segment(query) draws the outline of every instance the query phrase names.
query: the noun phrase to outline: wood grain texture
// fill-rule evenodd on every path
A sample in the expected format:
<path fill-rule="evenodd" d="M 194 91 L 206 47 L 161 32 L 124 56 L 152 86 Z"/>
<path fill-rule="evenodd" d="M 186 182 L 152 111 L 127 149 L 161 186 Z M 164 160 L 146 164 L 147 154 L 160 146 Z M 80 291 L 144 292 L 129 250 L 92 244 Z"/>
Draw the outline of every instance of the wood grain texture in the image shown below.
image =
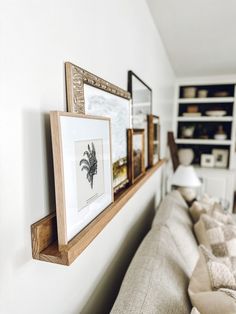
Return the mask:
<path fill-rule="evenodd" d="M 128 172 L 129 182 L 132 184 L 136 182 L 136 180 L 137 180 L 145 174 L 145 162 L 144 158 L 145 154 L 145 144 L 144 129 L 128 129 L 127 132 L 127 140 L 128 150 L 127 148 L 128 156 Z M 142 158 L 141 163 L 142 161 L 141 168 L 141 174 L 136 177 L 134 177 L 134 149 L 133 145 L 134 141 L 134 136 L 136 135 L 141 135 L 142 137 Z"/>
<path fill-rule="evenodd" d="M 153 143 L 154 139 L 154 130 L 153 119 L 153 115 L 151 114 L 147 116 L 148 124 L 148 166 L 151 167 L 153 166 L 153 159 L 154 147 Z"/>
<path fill-rule="evenodd" d="M 152 114 L 151 114 L 147 116 L 148 126 L 148 166 L 151 167 L 154 165 L 154 143 L 155 137 L 154 135 L 155 131 L 155 127 L 158 127 L 157 128 L 157 132 L 158 136 L 157 141 L 158 139 L 158 161 L 160 158 L 160 117 Z M 158 125 L 156 126 L 156 124 L 154 122 L 154 118 L 158 119 Z"/>
<path fill-rule="evenodd" d="M 65 265 L 70 265 L 104 228 L 129 200 L 140 188 L 148 179 L 151 176 L 164 164 L 165 160 L 160 160 L 155 166 L 146 171 L 144 175 L 131 186 L 118 195 L 116 197 L 114 203 L 107 208 L 66 245 L 64 246 L 62 251 L 58 251 L 57 232 L 55 226 L 56 218 L 54 213 L 42 219 L 31 226 L 32 246 L 33 258 L 43 261 Z"/>
<path fill-rule="evenodd" d="M 55 213 L 52 213 L 34 224 L 31 226 L 32 252 L 33 258 L 37 258 L 39 257 L 39 253 L 49 246 L 52 243 L 56 240 L 57 240 L 57 230 L 56 217 Z"/>
<path fill-rule="evenodd" d="M 64 115 L 64 113 L 56 112 L 58 111 L 50 112 L 51 134 L 53 153 L 54 179 L 55 177 L 55 187 L 56 203 L 57 213 L 56 217 L 57 217 L 58 241 L 59 245 L 67 243 L 67 235 L 66 212 L 65 197 L 64 174 L 64 165 L 63 160 L 62 143 L 61 134 L 60 115 Z"/>
<path fill-rule="evenodd" d="M 179 164 L 180 164 L 178 154 L 178 148 L 175 142 L 174 136 L 173 132 L 168 132 L 168 143 L 170 150 L 171 158 L 174 172 L 178 168 Z"/>

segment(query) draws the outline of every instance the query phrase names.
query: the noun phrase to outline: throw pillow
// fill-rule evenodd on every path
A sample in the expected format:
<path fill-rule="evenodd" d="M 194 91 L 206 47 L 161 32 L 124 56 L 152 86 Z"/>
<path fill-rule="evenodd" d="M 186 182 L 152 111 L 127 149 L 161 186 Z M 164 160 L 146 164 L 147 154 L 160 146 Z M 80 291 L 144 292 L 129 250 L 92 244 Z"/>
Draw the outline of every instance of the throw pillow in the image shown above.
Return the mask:
<path fill-rule="evenodd" d="M 236 272 L 236 224 L 225 224 L 219 221 L 208 215 L 203 214 L 200 219 L 198 223 L 194 227 L 194 231 L 197 238 L 199 244 L 202 244 L 212 251 L 213 255 L 220 258 L 232 269 Z"/>
<path fill-rule="evenodd" d="M 195 308 L 197 307 L 193 307 L 191 313 L 189 314 L 200 314 L 200 312 Z"/>
<path fill-rule="evenodd" d="M 195 201 L 189 209 L 189 212 L 194 223 L 195 223 L 199 220 L 200 216 L 204 213 L 206 213 L 211 210 L 212 206 L 212 205 L 207 204 L 197 201 Z"/>
<path fill-rule="evenodd" d="M 232 217 L 232 214 L 225 212 L 220 204 L 215 204 L 212 209 L 208 212 L 209 215 L 218 221 L 223 223 L 226 224 L 235 224 L 235 222 Z"/>
<path fill-rule="evenodd" d="M 228 267 L 221 261 L 220 261 L 215 257 L 205 248 L 202 245 L 200 248 L 200 257 L 194 270 L 189 284 L 188 291 L 193 306 L 195 306 L 201 313 L 208 314 L 229 314 L 236 313 L 236 304 L 234 296 L 235 292 L 232 288 L 236 288 L 236 282 L 234 276 Z"/>

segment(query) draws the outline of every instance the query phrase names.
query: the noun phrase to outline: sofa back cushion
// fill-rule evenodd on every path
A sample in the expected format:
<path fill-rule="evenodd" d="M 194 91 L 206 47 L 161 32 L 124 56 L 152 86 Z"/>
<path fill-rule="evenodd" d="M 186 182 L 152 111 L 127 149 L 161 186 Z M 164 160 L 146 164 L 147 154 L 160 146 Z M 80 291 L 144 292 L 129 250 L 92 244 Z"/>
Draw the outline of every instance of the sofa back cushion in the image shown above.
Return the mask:
<path fill-rule="evenodd" d="M 151 229 L 141 244 L 131 263 L 121 286 L 119 294 L 113 307 L 111 313 L 115 314 L 132 313 L 134 314 L 141 313 L 149 314 L 154 313 L 162 314 L 173 313 L 190 314 L 191 310 L 191 305 L 187 293 L 189 278 L 188 274 L 185 270 L 185 263 L 182 256 L 179 251 L 168 227 L 164 225 L 157 225 Z"/>
<path fill-rule="evenodd" d="M 178 248 L 185 262 L 186 267 L 186 271 L 189 277 L 190 278 L 199 257 L 198 245 L 195 237 L 193 231 L 193 224 L 188 211 L 188 207 L 186 203 L 180 194 L 177 190 L 175 190 L 168 194 L 164 199 L 159 208 L 153 221 L 153 228 L 161 224 L 167 226 L 172 236 L 173 240 Z"/>

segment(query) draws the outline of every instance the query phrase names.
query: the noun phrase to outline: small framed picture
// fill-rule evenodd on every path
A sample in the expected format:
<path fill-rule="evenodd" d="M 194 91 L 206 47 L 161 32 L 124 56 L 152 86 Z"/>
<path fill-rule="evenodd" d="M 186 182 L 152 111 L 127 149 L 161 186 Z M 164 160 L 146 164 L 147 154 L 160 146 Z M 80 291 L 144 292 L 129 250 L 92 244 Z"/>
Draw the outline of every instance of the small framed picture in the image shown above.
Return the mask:
<path fill-rule="evenodd" d="M 201 154 L 201 167 L 207 167 L 211 168 L 214 167 L 215 163 L 215 159 L 213 155 L 211 154 Z"/>
<path fill-rule="evenodd" d="M 212 151 L 213 157 L 214 155 L 215 167 L 223 168 L 227 168 L 228 164 L 229 151 L 226 149 L 213 149 Z"/>
<path fill-rule="evenodd" d="M 127 134 L 128 140 L 127 138 L 128 144 L 128 149 L 129 179 L 131 183 L 133 183 L 141 177 L 145 172 L 145 165 L 144 156 L 145 152 L 144 135 L 144 129 L 128 129 Z"/>
<path fill-rule="evenodd" d="M 144 158 L 145 164 L 145 168 L 148 168 L 148 126 L 147 115 L 152 113 L 152 90 L 140 77 L 130 70 L 128 73 L 128 91 L 130 92 L 132 99 L 132 127 L 136 129 L 145 129 L 145 146 L 144 151 L 145 153 Z"/>
<path fill-rule="evenodd" d="M 55 184 L 58 237 L 59 249 L 63 249 L 73 237 L 81 231 L 86 226 L 108 206 L 113 202 L 112 173 L 111 140 L 111 132 L 110 119 L 96 116 L 88 116 L 70 113 L 54 111 L 50 113 L 53 153 Z"/>
<path fill-rule="evenodd" d="M 157 163 L 159 161 L 160 157 L 160 121 L 159 116 L 154 115 L 150 114 L 147 118 L 148 122 L 148 163 L 149 167 L 151 167 Z"/>

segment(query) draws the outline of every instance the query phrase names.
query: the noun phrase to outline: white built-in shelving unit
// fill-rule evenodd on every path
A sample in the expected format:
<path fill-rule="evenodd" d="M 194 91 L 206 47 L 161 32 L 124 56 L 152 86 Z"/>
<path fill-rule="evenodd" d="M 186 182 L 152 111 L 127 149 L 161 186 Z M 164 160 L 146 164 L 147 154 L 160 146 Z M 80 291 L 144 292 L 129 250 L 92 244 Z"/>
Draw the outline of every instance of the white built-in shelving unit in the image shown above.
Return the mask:
<path fill-rule="evenodd" d="M 231 208 L 233 203 L 232 201 L 234 186 L 234 173 L 232 170 L 235 157 L 235 130 L 236 112 L 235 108 L 236 94 L 235 90 L 236 78 L 214 78 L 192 79 L 179 79 L 176 86 L 175 101 L 174 120 L 174 130 L 176 141 L 178 148 L 192 148 L 194 152 L 194 157 L 193 164 L 197 172 L 203 181 L 206 190 L 214 191 L 223 191 L 221 196 L 229 200 Z M 212 149 L 221 149 L 228 150 L 229 154 L 227 166 L 222 169 L 216 167 L 210 168 L 201 168 L 201 154 L 212 154 Z M 227 136 L 224 140 L 218 140 L 214 137 L 220 125 L 221 125 Z M 192 87 L 196 88 L 196 93 L 195 97 L 185 98 L 186 95 L 185 90 L 186 87 Z M 189 126 L 194 128 L 194 132 L 191 138 L 186 138 L 183 134 L 183 129 Z M 221 116 L 211 116 L 206 112 L 215 110 L 223 110 L 227 113 Z M 202 98 L 198 98 L 198 94 L 199 90 L 207 90 L 207 97 Z M 194 106 L 198 108 L 197 113 L 193 114 L 189 113 L 189 107 Z M 217 97 L 221 92 L 225 92 L 224 97 Z M 226 179 L 231 182 L 230 186 L 226 183 Z"/>

